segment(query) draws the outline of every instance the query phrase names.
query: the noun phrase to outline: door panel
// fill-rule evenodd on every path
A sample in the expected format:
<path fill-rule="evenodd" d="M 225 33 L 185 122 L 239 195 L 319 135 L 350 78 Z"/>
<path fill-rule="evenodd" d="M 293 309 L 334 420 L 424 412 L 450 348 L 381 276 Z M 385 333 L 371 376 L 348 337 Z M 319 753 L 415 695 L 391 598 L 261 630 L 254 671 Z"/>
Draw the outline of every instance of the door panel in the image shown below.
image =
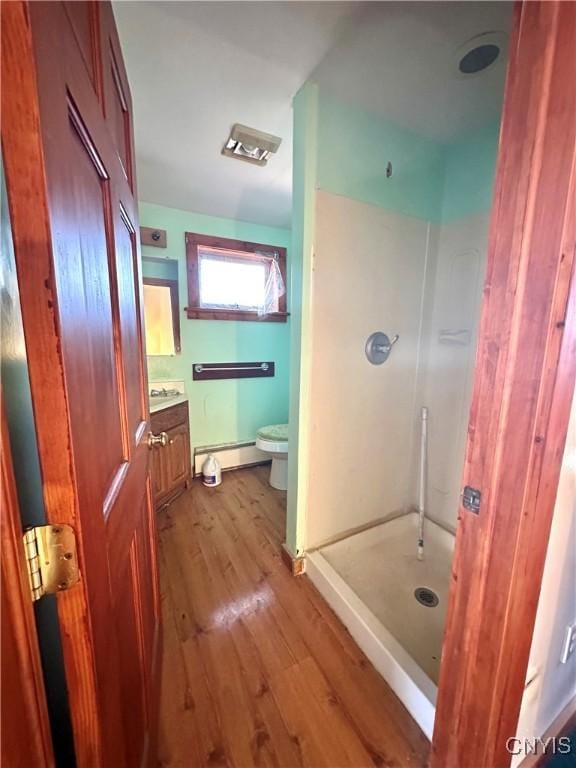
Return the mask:
<path fill-rule="evenodd" d="M 98 6 L 96 2 L 76 2 L 76 0 L 66 0 L 63 5 L 71 25 L 87 71 L 94 88 L 96 95 L 101 92 L 97 45 L 99 20 L 98 22 Z"/>
<path fill-rule="evenodd" d="M 168 436 L 169 442 L 166 448 L 166 457 L 169 475 L 169 487 L 174 487 L 183 481 L 188 477 L 190 470 L 190 455 L 188 425 L 184 424 L 173 428 L 167 432 Z"/>
<path fill-rule="evenodd" d="M 103 10 L 101 27 L 102 41 L 102 65 L 103 69 L 105 110 L 109 127 L 113 136 L 115 148 L 124 177 L 128 182 L 129 187 L 133 190 L 133 134 L 129 87 L 123 64 L 118 37 L 113 17 L 109 7 Z"/>
<path fill-rule="evenodd" d="M 69 142 L 62 148 L 75 170 L 70 190 L 70 198 L 74 205 L 74 231 L 66 248 L 56 254 L 55 266 L 62 332 L 66 336 L 65 361 L 71 378 L 82 382 L 82 397 L 72 397 L 70 403 L 76 412 L 74 421 L 82 460 L 90 461 L 91 471 L 85 471 L 102 502 L 108 497 L 110 487 L 127 457 L 121 428 L 119 386 L 116 366 L 109 270 L 108 266 L 113 257 L 108 248 L 110 237 L 106 227 L 111 217 L 109 183 L 106 170 L 77 113 L 70 106 Z M 88 404 L 102 403 L 97 420 L 91 419 Z M 66 262 L 75 255 L 78 259 L 78 268 L 72 271 Z M 105 445 L 94 451 L 100 434 L 106 435 Z M 90 333 L 84 335 L 77 332 L 78 327 L 90 328 Z"/>
<path fill-rule="evenodd" d="M 121 625 L 122 639 L 120 646 L 120 660 L 123 678 L 122 693 L 123 726 L 126 739 L 128 765 L 139 766 L 142 758 L 142 749 L 141 738 L 146 729 L 145 690 L 141 683 L 143 675 L 143 648 L 141 642 L 140 616 L 138 606 L 140 600 L 138 578 L 138 568 L 137 535 L 135 531 L 128 550 L 128 557 L 119 575 L 126 587 L 117 593 L 117 601 L 114 607 L 117 624 Z"/>
<path fill-rule="evenodd" d="M 118 293 L 118 305 L 120 313 L 118 324 L 121 332 L 122 374 L 125 391 L 121 394 L 125 395 L 128 441 L 134 445 L 138 444 L 146 427 L 147 417 L 147 398 L 142 397 L 145 387 L 146 376 L 141 353 L 142 345 L 141 326 L 138 320 L 141 313 L 136 238 L 135 229 L 122 205 L 119 206 L 115 231 L 116 271 L 116 289 Z"/>
<path fill-rule="evenodd" d="M 129 117 L 124 93 L 121 84 L 118 69 L 113 51 L 111 49 L 108 53 L 108 63 L 109 69 L 108 78 L 112 85 L 107 92 L 108 99 L 107 103 L 109 112 L 108 116 L 113 130 L 117 152 L 125 178 L 129 179 L 130 135 L 130 128 Z"/>
<path fill-rule="evenodd" d="M 3 108 L 11 115 L 3 131 L 8 189 L 13 215 L 14 239 L 48 521 L 72 524 L 77 534 L 81 583 L 57 597 L 78 765 L 86 766 L 141 766 L 153 757 L 159 644 L 155 525 L 148 478 L 148 427 L 147 386 L 143 353 L 142 310 L 137 237 L 138 221 L 132 174 L 133 151 L 130 95 L 109 3 L 13 2 L 3 15 L 3 40 L 7 46 Z M 30 215 L 30 188 L 36 196 L 34 212 Z"/>
<path fill-rule="evenodd" d="M 150 465 L 152 485 L 154 497 L 156 498 L 166 492 L 169 487 L 167 472 L 166 454 L 165 450 L 154 449 L 152 453 Z"/>
<path fill-rule="evenodd" d="M 154 646 L 157 640 L 155 635 L 156 619 L 154 614 L 155 604 L 146 599 L 146 595 L 155 594 L 156 586 L 152 578 L 154 572 L 153 559 L 153 552 L 150 547 L 149 522 L 145 515 L 154 516 L 153 506 L 150 500 L 151 493 L 148 485 L 146 491 L 148 498 L 143 501 L 143 513 L 141 517 L 141 527 L 137 534 L 137 540 L 138 585 L 141 595 L 136 597 L 136 601 L 141 607 L 141 626 L 143 650 L 143 658 L 148 659 L 153 657 Z M 148 696 L 147 709 L 151 708 L 152 704 Z"/>

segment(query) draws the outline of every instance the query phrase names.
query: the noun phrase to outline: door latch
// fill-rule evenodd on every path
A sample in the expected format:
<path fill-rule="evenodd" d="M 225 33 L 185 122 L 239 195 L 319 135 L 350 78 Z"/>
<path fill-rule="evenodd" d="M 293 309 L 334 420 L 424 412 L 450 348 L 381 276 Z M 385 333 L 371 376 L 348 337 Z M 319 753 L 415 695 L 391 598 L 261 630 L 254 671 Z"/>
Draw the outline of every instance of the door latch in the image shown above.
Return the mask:
<path fill-rule="evenodd" d="M 481 501 L 481 491 L 470 486 L 465 486 L 462 493 L 462 503 L 465 508 L 475 514 L 479 514 Z"/>

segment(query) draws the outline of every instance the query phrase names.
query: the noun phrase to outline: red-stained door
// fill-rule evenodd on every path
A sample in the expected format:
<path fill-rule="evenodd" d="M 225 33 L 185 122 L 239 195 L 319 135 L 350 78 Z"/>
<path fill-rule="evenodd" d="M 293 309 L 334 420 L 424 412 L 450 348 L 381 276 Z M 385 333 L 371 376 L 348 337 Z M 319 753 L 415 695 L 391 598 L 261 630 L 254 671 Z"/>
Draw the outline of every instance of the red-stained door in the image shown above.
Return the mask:
<path fill-rule="evenodd" d="M 81 570 L 81 582 L 57 596 L 70 708 L 78 766 L 112 767 L 145 765 L 154 758 L 156 686 L 159 652 L 159 611 L 154 514 L 148 472 L 148 423 L 139 268 L 131 99 L 112 11 L 109 2 L 15 2 L 2 4 L 3 53 L 2 138 L 47 517 L 50 523 L 68 523 L 75 529 Z"/>

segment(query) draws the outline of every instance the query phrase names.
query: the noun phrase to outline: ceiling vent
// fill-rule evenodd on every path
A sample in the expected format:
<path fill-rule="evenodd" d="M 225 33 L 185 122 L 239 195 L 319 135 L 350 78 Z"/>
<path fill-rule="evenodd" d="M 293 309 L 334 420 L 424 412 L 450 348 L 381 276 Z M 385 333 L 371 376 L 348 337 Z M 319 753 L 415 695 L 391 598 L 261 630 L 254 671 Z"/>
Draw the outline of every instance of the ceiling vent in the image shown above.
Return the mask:
<path fill-rule="evenodd" d="M 271 154 L 276 153 L 281 143 L 281 138 L 257 130 L 240 124 L 235 124 L 231 131 L 230 136 L 222 150 L 222 154 L 226 156 L 233 157 L 261 166 L 266 165 Z"/>
<path fill-rule="evenodd" d="M 506 58 L 507 52 L 508 36 L 503 31 L 491 31 L 476 35 L 468 40 L 456 50 L 454 56 L 457 74 L 461 78 L 468 78 L 480 75 Z"/>

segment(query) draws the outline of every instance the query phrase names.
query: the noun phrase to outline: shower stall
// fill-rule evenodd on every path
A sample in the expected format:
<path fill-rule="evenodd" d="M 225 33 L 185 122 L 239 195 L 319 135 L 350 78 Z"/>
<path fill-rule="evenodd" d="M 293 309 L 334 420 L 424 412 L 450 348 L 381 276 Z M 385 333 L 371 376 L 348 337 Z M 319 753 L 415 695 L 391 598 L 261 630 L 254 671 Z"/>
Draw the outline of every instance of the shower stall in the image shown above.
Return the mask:
<path fill-rule="evenodd" d="M 303 295 L 309 295 L 309 313 L 304 315 L 301 338 L 298 505 L 299 545 L 306 553 L 307 573 L 429 737 L 432 731 L 473 376 L 499 130 L 510 8 L 506 3 L 371 3 L 354 33 L 329 54 L 295 100 L 295 227 L 303 252 Z M 499 41 L 499 55 L 467 77 L 458 64 L 482 56 L 471 52 L 485 43 L 484 31 L 496 29 L 489 42 Z M 380 337 L 374 357 L 367 342 L 376 331 L 388 335 L 389 347 Z M 410 29 L 409 63 L 399 48 Z M 306 169 L 305 179 L 298 178 L 298 167 Z M 470 42 L 458 46 L 458 34 Z"/>

